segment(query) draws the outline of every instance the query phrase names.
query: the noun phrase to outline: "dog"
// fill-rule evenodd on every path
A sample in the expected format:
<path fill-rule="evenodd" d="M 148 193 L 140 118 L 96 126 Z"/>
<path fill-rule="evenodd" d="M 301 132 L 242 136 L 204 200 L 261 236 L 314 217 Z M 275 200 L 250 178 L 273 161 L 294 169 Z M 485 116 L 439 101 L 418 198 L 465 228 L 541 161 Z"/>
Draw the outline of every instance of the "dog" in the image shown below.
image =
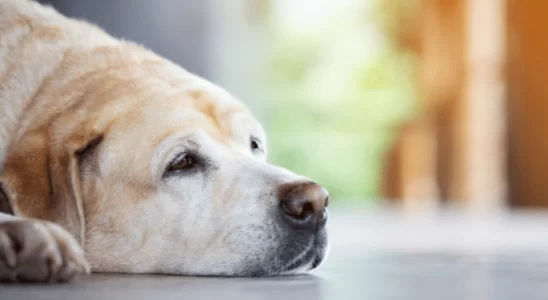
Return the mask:
<path fill-rule="evenodd" d="M 94 25 L 65 17 L 53 9 L 28 0 L 0 0 L 0 162 L 2 166 L 0 202 L 5 202 L 4 211 L 0 216 L 0 281 L 55 282 L 68 281 L 81 274 L 92 272 L 147 273 L 201 276 L 274 276 L 305 272 L 319 266 L 325 259 L 328 247 L 326 229 L 329 195 L 325 188 L 309 179 L 267 162 L 267 144 L 262 127 L 245 106 L 222 89 L 136 44 L 115 39 Z"/>

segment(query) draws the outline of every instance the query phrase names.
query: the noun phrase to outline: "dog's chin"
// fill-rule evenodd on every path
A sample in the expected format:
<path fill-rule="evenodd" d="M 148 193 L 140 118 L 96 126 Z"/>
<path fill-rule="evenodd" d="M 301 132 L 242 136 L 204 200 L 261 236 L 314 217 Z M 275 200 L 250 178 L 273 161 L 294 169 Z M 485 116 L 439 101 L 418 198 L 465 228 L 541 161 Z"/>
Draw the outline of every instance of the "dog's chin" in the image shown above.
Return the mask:
<path fill-rule="evenodd" d="M 250 269 L 248 268 L 244 273 L 251 277 L 260 277 L 279 276 L 294 275 L 310 271 L 320 266 L 326 259 L 328 250 L 328 246 L 326 236 L 324 232 L 321 232 L 308 242 L 308 244 L 304 249 L 299 252 L 295 253 L 295 246 L 290 244 L 279 248 L 284 250 L 276 251 L 265 263 Z"/>
<path fill-rule="evenodd" d="M 322 264 L 325 259 L 325 253 L 318 253 L 321 251 L 311 251 L 307 253 L 302 253 L 303 257 L 306 257 L 306 259 L 300 259 L 292 263 L 286 267 L 280 269 L 280 270 L 276 275 L 282 276 L 291 275 L 295 275 L 310 271 L 318 267 Z"/>

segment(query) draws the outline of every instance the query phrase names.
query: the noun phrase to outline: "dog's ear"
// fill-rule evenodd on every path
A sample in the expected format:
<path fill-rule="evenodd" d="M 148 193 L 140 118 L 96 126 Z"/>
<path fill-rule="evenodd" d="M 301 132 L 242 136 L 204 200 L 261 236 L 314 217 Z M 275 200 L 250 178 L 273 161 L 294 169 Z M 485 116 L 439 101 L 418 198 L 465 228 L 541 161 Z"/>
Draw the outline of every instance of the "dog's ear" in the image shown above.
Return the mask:
<path fill-rule="evenodd" d="M 13 151 L 7 155 L 4 171 L 0 179 L 14 214 L 26 217 L 47 220 L 59 224 L 71 233 L 83 244 L 85 235 L 85 218 L 81 180 L 81 168 L 91 159 L 91 155 L 96 152 L 102 138 L 100 134 L 82 136 L 69 142 L 54 141 L 46 134 L 38 132 L 27 134 L 12 147 Z"/>

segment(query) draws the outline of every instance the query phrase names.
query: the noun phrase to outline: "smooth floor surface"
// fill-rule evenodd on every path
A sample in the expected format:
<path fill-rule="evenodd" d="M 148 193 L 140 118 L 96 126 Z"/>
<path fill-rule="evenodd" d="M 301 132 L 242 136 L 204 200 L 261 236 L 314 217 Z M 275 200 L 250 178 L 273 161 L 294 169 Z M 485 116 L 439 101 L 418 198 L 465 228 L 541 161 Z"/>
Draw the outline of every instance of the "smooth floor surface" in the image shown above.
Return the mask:
<path fill-rule="evenodd" d="M 332 212 L 331 229 L 332 250 L 328 260 L 321 268 L 309 274 L 288 277 L 268 278 L 202 278 L 167 276 L 94 275 L 82 278 L 71 284 L 55 285 L 0 285 L 0 300 L 23 299 L 254 299 L 294 299 L 298 300 L 319 299 L 472 299 L 548 299 L 548 215 L 534 214 L 461 215 L 457 214 L 404 215 L 397 213 L 373 211 L 357 212 Z"/>

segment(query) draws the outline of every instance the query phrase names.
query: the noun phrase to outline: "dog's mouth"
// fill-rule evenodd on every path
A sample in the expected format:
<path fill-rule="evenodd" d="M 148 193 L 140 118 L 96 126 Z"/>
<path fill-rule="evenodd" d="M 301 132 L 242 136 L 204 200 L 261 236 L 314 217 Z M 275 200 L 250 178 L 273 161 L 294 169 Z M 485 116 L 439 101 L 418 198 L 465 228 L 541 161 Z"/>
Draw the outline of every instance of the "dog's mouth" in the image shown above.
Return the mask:
<path fill-rule="evenodd" d="M 325 246 L 322 247 L 315 238 L 314 241 L 304 250 L 296 256 L 281 268 L 281 273 L 284 274 L 298 273 L 300 271 L 308 271 L 314 269 L 320 265 L 324 258 Z"/>
<path fill-rule="evenodd" d="M 270 259 L 267 264 L 257 268 L 248 272 L 251 277 L 276 276 L 291 275 L 312 270 L 321 265 L 326 256 L 328 246 L 325 232 L 322 230 L 306 243 L 296 241 L 288 243 L 277 250 L 276 253 L 273 253 L 274 259 Z"/>
<path fill-rule="evenodd" d="M 299 246 L 299 243 L 294 243 L 288 247 L 287 247 L 285 252 L 289 254 L 293 251 L 293 256 L 283 255 L 281 257 L 285 263 L 283 263 L 279 273 L 283 275 L 286 274 L 294 274 L 312 270 L 318 267 L 325 259 L 328 246 L 326 233 L 324 228 L 316 233 L 312 239 L 305 247 L 301 248 L 302 250 L 295 254 L 294 249 Z"/>

